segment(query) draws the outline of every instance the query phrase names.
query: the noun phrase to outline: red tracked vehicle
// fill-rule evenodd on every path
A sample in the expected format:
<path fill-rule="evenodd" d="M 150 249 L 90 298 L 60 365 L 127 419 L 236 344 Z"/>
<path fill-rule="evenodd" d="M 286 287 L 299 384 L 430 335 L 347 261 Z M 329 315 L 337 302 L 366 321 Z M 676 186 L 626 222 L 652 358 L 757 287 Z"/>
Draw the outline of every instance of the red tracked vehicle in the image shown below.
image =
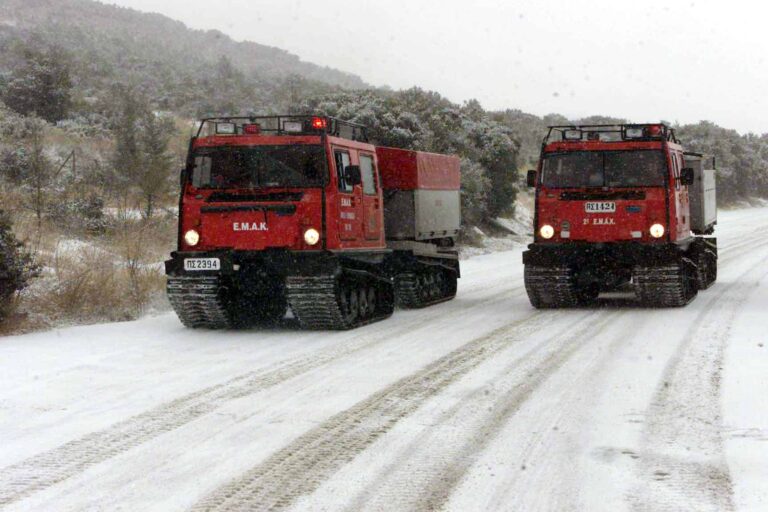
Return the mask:
<path fill-rule="evenodd" d="M 698 291 L 712 286 L 717 274 L 717 241 L 712 235 L 716 221 L 714 170 L 704 169 L 702 156 L 684 151 L 673 130 L 662 124 L 628 125 L 552 126 L 544 140 L 538 170 L 528 172 L 528 185 L 535 188 L 534 241 L 523 254 L 526 290 L 533 306 L 539 308 L 571 307 L 595 302 L 600 293 L 631 283 L 638 299 L 644 305 L 662 307 L 683 306 L 692 300 Z"/>
<path fill-rule="evenodd" d="M 288 306 L 303 327 L 319 329 L 347 329 L 389 316 L 396 305 L 408 308 L 421 307 L 454 298 L 459 274 L 458 254 L 454 246 L 459 228 L 459 159 L 452 156 L 377 147 L 368 142 L 364 127 L 325 116 L 264 116 L 203 119 L 196 137 L 191 138 L 187 164 L 181 175 L 178 247 L 166 264 L 168 298 L 182 322 L 188 327 L 227 328 L 279 321 Z"/>

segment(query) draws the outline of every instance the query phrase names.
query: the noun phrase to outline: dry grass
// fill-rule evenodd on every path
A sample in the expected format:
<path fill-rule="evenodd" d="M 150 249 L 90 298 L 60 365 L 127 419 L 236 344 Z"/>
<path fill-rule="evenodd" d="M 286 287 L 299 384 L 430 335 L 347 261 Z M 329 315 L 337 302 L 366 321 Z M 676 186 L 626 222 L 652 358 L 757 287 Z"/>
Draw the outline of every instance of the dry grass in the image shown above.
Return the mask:
<path fill-rule="evenodd" d="M 15 230 L 20 240 L 26 240 L 30 248 L 36 248 L 36 261 L 44 267 L 41 276 L 33 280 L 29 288 L 23 291 L 12 306 L 12 312 L 0 328 L 0 334 L 25 332 L 63 325 L 85 324 L 136 319 L 148 311 L 167 307 L 164 295 L 165 278 L 162 263 L 175 244 L 176 222 L 173 217 L 158 217 L 150 221 L 128 216 L 115 220 L 105 234 L 98 236 L 73 238 L 71 234 L 62 232 L 49 222 L 44 223 L 41 232 L 37 233 L 37 224 L 30 214 L 21 211 L 16 214 Z"/>

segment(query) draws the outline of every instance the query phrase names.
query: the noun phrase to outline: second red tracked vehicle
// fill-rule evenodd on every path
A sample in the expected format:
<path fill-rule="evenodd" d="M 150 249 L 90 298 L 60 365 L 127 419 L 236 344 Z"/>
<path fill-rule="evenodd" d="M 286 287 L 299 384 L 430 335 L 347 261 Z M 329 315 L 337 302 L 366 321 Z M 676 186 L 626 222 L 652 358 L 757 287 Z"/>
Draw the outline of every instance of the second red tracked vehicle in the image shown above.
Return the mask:
<path fill-rule="evenodd" d="M 684 151 L 673 130 L 662 124 L 553 126 L 544 140 L 538 170 L 529 171 L 528 183 L 535 188 L 534 242 L 523 255 L 526 289 L 532 305 L 539 308 L 569 307 L 595 302 L 600 292 L 614 290 L 629 282 L 643 305 L 664 307 L 685 305 L 700 291 L 711 286 L 717 276 L 717 240 L 712 235 L 716 221 L 715 184 L 714 170 L 704 168 L 702 156 Z"/>

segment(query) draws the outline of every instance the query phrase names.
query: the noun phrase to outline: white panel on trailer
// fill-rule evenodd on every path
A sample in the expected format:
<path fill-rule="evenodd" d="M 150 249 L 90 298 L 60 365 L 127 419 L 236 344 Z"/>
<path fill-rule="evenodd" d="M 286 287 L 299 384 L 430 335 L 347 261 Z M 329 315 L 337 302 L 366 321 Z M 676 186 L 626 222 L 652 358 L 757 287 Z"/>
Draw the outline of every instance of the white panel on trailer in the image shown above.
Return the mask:
<path fill-rule="evenodd" d="M 385 204 L 384 211 L 386 236 L 388 240 L 427 240 L 457 236 L 460 228 L 460 200 L 459 191 L 455 190 L 420 190 L 390 191 L 385 192 Z"/>
<path fill-rule="evenodd" d="M 697 234 L 708 234 L 712 232 L 717 220 L 716 187 L 715 169 L 704 169 L 703 160 L 699 155 L 685 154 L 686 167 L 694 168 L 694 182 L 689 188 L 691 215 L 691 230 Z"/>
<path fill-rule="evenodd" d="M 415 190 L 415 201 L 416 213 L 415 218 L 416 240 L 424 240 L 457 236 L 459 231 L 461 222 L 460 215 L 460 203 L 459 190 Z"/>

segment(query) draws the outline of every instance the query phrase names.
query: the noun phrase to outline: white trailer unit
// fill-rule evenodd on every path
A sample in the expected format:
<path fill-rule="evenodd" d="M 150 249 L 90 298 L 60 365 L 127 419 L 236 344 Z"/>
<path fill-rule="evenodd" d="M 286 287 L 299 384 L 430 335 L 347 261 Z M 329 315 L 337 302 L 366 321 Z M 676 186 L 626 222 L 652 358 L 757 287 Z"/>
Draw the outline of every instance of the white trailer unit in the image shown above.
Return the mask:
<path fill-rule="evenodd" d="M 685 165 L 694 170 L 694 182 L 689 188 L 689 193 L 691 221 L 691 229 L 696 235 L 713 234 L 717 219 L 716 184 L 715 169 L 706 169 L 702 155 L 694 153 L 685 153 Z"/>

